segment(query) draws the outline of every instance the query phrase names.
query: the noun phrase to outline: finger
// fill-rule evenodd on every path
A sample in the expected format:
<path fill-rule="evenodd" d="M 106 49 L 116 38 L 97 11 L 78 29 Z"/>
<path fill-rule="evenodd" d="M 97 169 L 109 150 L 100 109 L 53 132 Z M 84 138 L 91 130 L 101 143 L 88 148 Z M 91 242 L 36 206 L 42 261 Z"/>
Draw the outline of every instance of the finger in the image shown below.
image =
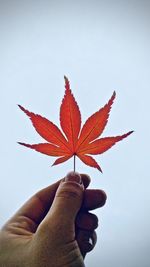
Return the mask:
<path fill-rule="evenodd" d="M 91 210 L 102 207 L 105 203 L 107 198 L 106 194 L 103 190 L 93 189 L 87 189 L 86 191 L 85 189 L 84 197 L 82 205 L 82 209 L 89 210 Z"/>
<path fill-rule="evenodd" d="M 96 229 L 98 226 L 98 219 L 96 215 L 88 212 L 79 212 L 76 219 L 76 227 L 77 227 L 84 230 L 91 230 L 89 231 Z"/>
<path fill-rule="evenodd" d="M 43 218 L 44 218 L 48 211 L 52 203 L 57 189 L 61 181 L 62 180 L 60 180 L 55 183 L 39 191 L 28 200 L 17 212 L 13 217 L 12 220 L 17 220 L 18 217 L 22 217 L 27 218 L 31 220 L 36 224 L 39 224 Z"/>
<path fill-rule="evenodd" d="M 91 251 L 95 247 L 97 240 L 97 236 L 95 231 L 91 231 L 79 230 L 77 234 L 76 239 L 78 243 L 81 253 L 83 257 L 84 258 L 86 254 L 87 253 Z"/>
<path fill-rule="evenodd" d="M 85 188 L 87 188 L 89 185 L 91 181 L 90 176 L 89 176 L 86 174 L 80 174 L 81 176 L 82 181 Z"/>
<path fill-rule="evenodd" d="M 54 223 L 56 229 L 56 220 L 57 222 L 58 227 L 59 225 L 59 231 L 61 228 L 61 235 L 63 231 L 65 238 L 69 228 L 72 229 L 77 214 L 81 206 L 83 197 L 84 187 L 82 183 L 81 182 L 81 177 L 79 173 L 71 172 L 65 178 L 60 184 L 58 188 L 53 202 L 51 208 L 42 223 L 40 228 L 49 225 L 50 227 Z"/>

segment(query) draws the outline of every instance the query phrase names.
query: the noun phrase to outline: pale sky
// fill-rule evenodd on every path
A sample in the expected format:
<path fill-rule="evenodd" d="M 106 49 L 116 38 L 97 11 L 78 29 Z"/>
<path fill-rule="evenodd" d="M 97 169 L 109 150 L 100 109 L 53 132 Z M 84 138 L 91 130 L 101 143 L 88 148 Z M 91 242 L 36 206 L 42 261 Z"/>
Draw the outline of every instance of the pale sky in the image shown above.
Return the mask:
<path fill-rule="evenodd" d="M 62 1 L 6 1 L 0 1 L 0 76 L 1 152 L 0 205 L 0 226 L 33 194 L 38 190 L 65 176 L 73 167 L 73 159 L 56 167 L 50 167 L 55 159 L 17 145 L 17 141 L 29 143 L 37 143 L 43 141 L 33 128 L 29 120 L 18 108 L 16 104 L 20 104 L 32 111 L 41 114 L 59 126 L 59 109 L 64 93 L 64 74 L 70 79 L 72 91 L 80 107 L 83 122 L 93 113 L 105 104 L 115 90 L 117 95 L 108 124 L 102 136 L 119 135 L 131 130 L 135 130 L 134 134 L 118 144 L 110 150 L 102 155 L 94 156 L 103 169 L 103 174 L 77 160 L 77 171 L 89 174 L 92 180 L 90 188 L 102 188 L 106 192 L 108 197 L 107 204 L 101 209 L 95 211 L 99 219 L 99 228 L 97 229 L 98 241 L 95 250 L 86 257 L 86 267 L 150 267 L 150 233 L 149 229 L 150 221 L 150 177 L 149 173 L 150 159 L 149 155 L 150 147 L 149 143 L 150 133 L 149 111 L 150 93 L 150 1 L 95 1 Z"/>

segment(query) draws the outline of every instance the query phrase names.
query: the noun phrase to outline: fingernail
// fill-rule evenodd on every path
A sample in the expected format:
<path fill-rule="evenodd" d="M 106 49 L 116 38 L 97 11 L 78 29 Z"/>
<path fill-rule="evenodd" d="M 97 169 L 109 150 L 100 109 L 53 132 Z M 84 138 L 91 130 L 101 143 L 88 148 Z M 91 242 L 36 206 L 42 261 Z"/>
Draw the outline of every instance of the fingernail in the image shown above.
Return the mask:
<path fill-rule="evenodd" d="M 89 241 L 89 245 L 90 243 L 93 247 L 93 241 L 91 237 L 90 237 L 88 243 Z"/>
<path fill-rule="evenodd" d="M 81 184 L 82 182 L 82 181 L 81 177 L 79 173 L 75 172 L 71 171 L 73 172 L 69 172 L 66 176 L 65 179 L 65 183 L 67 181 L 71 181 Z"/>

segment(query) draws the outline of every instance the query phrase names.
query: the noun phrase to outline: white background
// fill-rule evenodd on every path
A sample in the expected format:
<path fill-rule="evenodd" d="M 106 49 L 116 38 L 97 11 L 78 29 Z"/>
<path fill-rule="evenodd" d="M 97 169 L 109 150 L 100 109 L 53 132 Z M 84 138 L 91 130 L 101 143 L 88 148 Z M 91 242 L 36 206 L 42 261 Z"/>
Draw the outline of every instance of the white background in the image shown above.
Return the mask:
<path fill-rule="evenodd" d="M 86 267 L 105 267 L 150 267 L 150 256 L 149 252 L 150 240 L 150 211 L 149 207 L 150 197 L 149 153 L 150 149 L 149 141 L 150 135 L 149 109 L 150 97 L 149 87 L 150 81 L 150 1 L 144 1 L 59 1 L 6 1 L 0 1 L 0 145 L 0 164 L 1 168 L 0 187 L 0 225 L 2 225 L 32 194 L 62 177 L 73 168 L 73 159 L 56 167 L 50 167 L 55 159 L 17 145 L 17 141 L 22 141 L 28 143 L 37 143 L 43 141 L 33 128 L 29 120 L 18 108 L 16 104 L 21 104 L 30 110 L 48 118 L 59 126 L 59 108 L 64 92 L 64 75 L 69 77 L 74 95 L 80 107 L 83 121 L 107 102 L 115 88 L 117 97 L 112 109 L 110 119 L 103 136 L 111 136 L 121 134 L 131 130 L 135 130 L 134 134 L 118 144 L 106 153 L 95 157 L 103 169 L 103 175 L 77 160 L 77 170 L 88 174 L 92 177 L 91 188 L 101 188 L 106 191 L 108 198 L 106 206 L 94 212 L 99 216 L 98 240 L 96 248 L 86 257 Z"/>

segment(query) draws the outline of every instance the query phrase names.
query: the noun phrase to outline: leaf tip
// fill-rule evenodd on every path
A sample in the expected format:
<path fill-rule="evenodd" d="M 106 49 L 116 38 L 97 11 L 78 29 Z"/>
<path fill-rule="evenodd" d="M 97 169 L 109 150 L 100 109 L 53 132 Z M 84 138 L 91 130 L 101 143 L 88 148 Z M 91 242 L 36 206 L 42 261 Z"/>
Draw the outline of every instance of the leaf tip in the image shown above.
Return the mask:
<path fill-rule="evenodd" d="M 131 131 L 130 131 L 123 136 L 126 137 L 130 135 L 135 131 L 133 130 Z"/>
<path fill-rule="evenodd" d="M 113 98 L 117 97 L 116 96 L 116 91 L 114 90 L 113 94 Z"/>
<path fill-rule="evenodd" d="M 18 143 L 16 144 L 23 145 L 25 144 L 21 142 L 17 142 Z"/>
<path fill-rule="evenodd" d="M 17 104 L 20 109 L 23 110 L 25 109 L 19 104 Z"/>
<path fill-rule="evenodd" d="M 111 98 L 108 103 L 111 105 L 112 105 L 116 97 L 116 91 L 114 91 Z"/>
<path fill-rule="evenodd" d="M 30 112 L 24 108 L 24 107 L 19 104 L 18 105 L 18 106 L 26 115 L 30 117 L 31 116 L 31 112 Z"/>
<path fill-rule="evenodd" d="M 70 90 L 70 83 L 68 78 L 64 75 L 65 85 L 65 87 L 67 91 Z"/>
<path fill-rule="evenodd" d="M 97 166 L 97 168 L 102 174 L 103 172 L 100 166 Z"/>
<path fill-rule="evenodd" d="M 26 147 L 34 149 L 33 148 L 33 146 L 32 145 L 21 142 L 17 142 L 18 144 Z"/>

